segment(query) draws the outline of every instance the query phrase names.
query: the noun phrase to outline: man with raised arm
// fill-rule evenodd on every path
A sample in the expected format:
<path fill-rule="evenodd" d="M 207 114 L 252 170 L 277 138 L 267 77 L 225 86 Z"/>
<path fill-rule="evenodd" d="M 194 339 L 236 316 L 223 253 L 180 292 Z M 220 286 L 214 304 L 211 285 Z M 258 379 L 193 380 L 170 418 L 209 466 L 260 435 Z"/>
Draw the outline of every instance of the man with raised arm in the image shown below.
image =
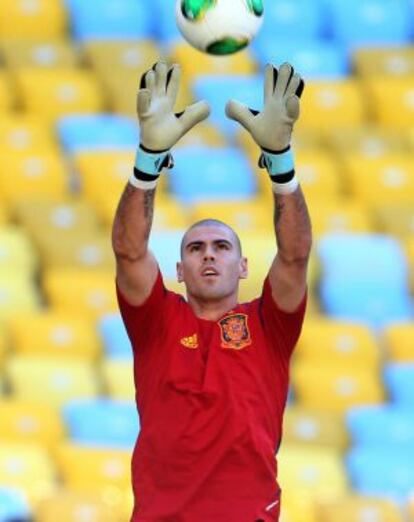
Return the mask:
<path fill-rule="evenodd" d="M 310 220 L 303 194 L 296 178 L 290 143 L 293 126 L 299 115 L 299 100 L 304 83 L 288 63 L 277 69 L 270 65 L 265 69 L 264 109 L 260 113 L 231 100 L 227 105 L 226 113 L 245 127 L 261 149 L 260 165 L 269 171 L 275 201 L 274 224 L 278 250 L 262 289 L 258 289 L 258 298 L 248 303 L 238 304 L 238 282 L 249 274 L 237 234 L 224 223 L 211 219 L 195 223 L 184 235 L 181 246 L 181 259 L 177 264 L 178 280 L 185 284 L 187 299 L 166 289 L 156 260 L 148 248 L 157 180 L 163 167 L 172 167 L 171 147 L 190 129 L 209 115 L 206 102 L 197 102 L 178 115 L 173 112 L 179 81 L 179 67 L 158 63 L 142 77 L 137 103 L 141 140 L 133 173 L 120 200 L 113 226 L 113 246 L 117 263 L 116 285 L 120 310 L 133 347 L 137 407 L 140 415 L 141 429 L 132 457 L 132 478 L 135 500 L 132 522 L 272 522 L 279 520 L 281 498 L 275 456 L 281 441 L 283 414 L 287 397 L 289 360 L 300 333 L 305 311 L 307 290 L 306 275 L 312 240 Z"/>

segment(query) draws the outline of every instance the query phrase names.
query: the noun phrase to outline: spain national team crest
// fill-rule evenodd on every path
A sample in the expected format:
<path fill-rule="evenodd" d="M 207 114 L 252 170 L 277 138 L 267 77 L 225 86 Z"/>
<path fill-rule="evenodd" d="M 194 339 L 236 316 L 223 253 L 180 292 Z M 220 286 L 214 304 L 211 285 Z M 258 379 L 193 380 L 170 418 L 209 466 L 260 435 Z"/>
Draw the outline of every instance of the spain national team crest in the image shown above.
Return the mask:
<path fill-rule="evenodd" d="M 222 318 L 219 322 L 221 330 L 221 337 L 222 341 L 221 345 L 223 348 L 239 350 L 251 344 L 251 338 L 248 326 L 248 316 L 244 314 L 233 314 Z"/>

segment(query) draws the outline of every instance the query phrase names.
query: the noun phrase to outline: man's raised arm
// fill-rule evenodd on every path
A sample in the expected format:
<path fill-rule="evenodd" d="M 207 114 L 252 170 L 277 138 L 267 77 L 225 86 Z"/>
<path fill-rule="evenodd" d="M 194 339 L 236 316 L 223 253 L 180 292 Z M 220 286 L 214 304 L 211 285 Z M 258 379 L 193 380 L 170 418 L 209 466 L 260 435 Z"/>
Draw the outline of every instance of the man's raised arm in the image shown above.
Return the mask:
<path fill-rule="evenodd" d="M 163 167 L 170 168 L 174 165 L 170 150 L 185 133 L 209 116 L 209 107 L 203 100 L 190 106 L 181 114 L 174 114 L 174 107 L 178 93 L 180 72 L 178 64 L 171 67 L 160 61 L 142 76 L 137 98 L 137 112 L 140 125 L 140 145 L 137 152 L 134 172 L 124 190 L 117 209 L 113 225 L 112 242 L 117 264 L 117 283 L 121 291 L 132 305 L 141 305 L 151 292 L 157 275 L 157 264 L 155 258 L 148 249 L 148 244 L 152 221 L 156 186 Z"/>
<path fill-rule="evenodd" d="M 275 205 L 274 222 L 278 251 L 272 264 L 269 275 L 273 298 L 279 307 L 288 312 L 294 311 L 303 299 L 306 289 L 307 268 L 312 242 L 311 224 L 307 207 L 302 191 L 295 175 L 293 155 L 290 146 L 291 136 L 294 124 L 299 116 L 299 100 L 304 88 L 304 82 L 289 64 L 285 63 L 278 70 L 270 64 L 266 67 L 264 89 L 264 108 L 260 113 L 232 100 L 226 106 L 227 115 L 244 126 L 262 150 L 259 166 L 267 169 L 271 179 Z"/>

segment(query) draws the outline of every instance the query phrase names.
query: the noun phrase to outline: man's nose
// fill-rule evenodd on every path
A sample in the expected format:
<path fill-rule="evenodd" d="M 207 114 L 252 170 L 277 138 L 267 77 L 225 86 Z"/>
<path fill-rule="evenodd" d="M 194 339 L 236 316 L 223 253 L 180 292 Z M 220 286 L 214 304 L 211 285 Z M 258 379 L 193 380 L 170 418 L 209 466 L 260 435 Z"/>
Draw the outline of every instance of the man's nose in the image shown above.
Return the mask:
<path fill-rule="evenodd" d="M 214 260 L 215 258 L 215 253 L 213 248 L 209 247 L 207 247 L 204 253 L 204 259 L 205 261 L 210 260 Z"/>

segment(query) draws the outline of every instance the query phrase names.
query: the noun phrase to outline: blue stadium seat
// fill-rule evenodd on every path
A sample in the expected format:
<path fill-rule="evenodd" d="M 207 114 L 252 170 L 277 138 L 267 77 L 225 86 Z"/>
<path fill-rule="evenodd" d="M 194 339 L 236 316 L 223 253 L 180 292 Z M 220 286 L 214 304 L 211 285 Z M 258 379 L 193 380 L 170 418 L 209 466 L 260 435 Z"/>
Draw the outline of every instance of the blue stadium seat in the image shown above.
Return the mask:
<path fill-rule="evenodd" d="M 261 38 L 253 47 L 257 59 L 263 67 L 268 63 L 272 63 L 278 66 L 287 61 L 293 65 L 295 69 L 305 80 L 310 79 L 314 80 L 319 79 L 338 79 L 346 76 L 349 72 L 349 61 L 347 53 L 341 46 L 333 42 L 328 42 L 320 40 L 308 40 L 300 38 L 292 40 L 280 38 L 278 34 L 269 33 L 268 37 Z"/>
<path fill-rule="evenodd" d="M 149 9 L 144 2 L 133 0 L 66 0 L 70 16 L 72 28 L 72 32 L 75 39 L 82 41 L 96 39 L 118 39 L 123 40 L 152 37 L 153 31 L 153 10 Z"/>
<path fill-rule="evenodd" d="M 30 522 L 31 519 L 29 507 L 27 502 L 21 493 L 14 489 L 5 487 L 0 487 L 0 522 Z"/>
<path fill-rule="evenodd" d="M 61 142 L 64 147 L 68 152 L 73 153 L 89 150 L 106 149 L 111 148 L 115 149 L 124 148 L 135 148 L 139 142 L 139 132 L 137 122 L 130 118 L 123 116 L 108 114 L 100 114 L 96 115 L 83 115 L 67 116 L 59 120 L 58 125 L 58 131 Z"/>
<path fill-rule="evenodd" d="M 409 0 L 346 0 L 328 0 L 328 7 L 333 37 L 351 48 L 366 45 L 388 45 L 409 43 L 413 30 L 414 9 L 410 7 Z"/>
<path fill-rule="evenodd" d="M 154 254 L 160 267 L 162 274 L 165 279 L 176 280 L 176 263 L 180 258 L 180 246 L 184 231 L 173 231 L 153 231 L 150 236 L 149 247 Z"/>
<path fill-rule="evenodd" d="M 414 478 L 414 448 L 407 452 L 407 448 L 400 448 L 396 446 L 391 447 L 384 445 L 379 446 L 365 447 L 354 447 L 348 454 L 346 460 L 347 469 L 353 485 L 357 492 L 364 495 L 381 496 L 390 496 L 400 500 L 405 500 L 413 490 Z"/>
<path fill-rule="evenodd" d="M 384 369 L 384 380 L 390 396 L 395 403 L 405 406 L 413 408 L 414 402 L 414 364 L 393 363 L 387 365 Z"/>
<path fill-rule="evenodd" d="M 225 116 L 225 105 L 229 99 L 234 99 L 249 106 L 254 109 L 259 110 L 263 107 L 263 78 L 260 76 L 220 76 L 206 75 L 197 79 L 194 83 L 193 89 L 197 99 L 203 99 L 207 100 L 211 108 L 211 112 L 210 121 L 220 129 L 227 137 L 232 138 L 241 126 Z"/>
<path fill-rule="evenodd" d="M 218 148 L 213 151 L 206 147 L 184 147 L 179 149 L 174 153 L 175 161 L 175 167 L 169 178 L 170 187 L 173 195 L 183 202 L 190 203 L 202 199 L 240 199 L 252 197 L 256 190 L 256 181 L 246 158 L 239 150 L 231 148 Z"/>
<path fill-rule="evenodd" d="M 130 358 L 132 355 L 132 350 L 130 341 L 120 314 L 109 314 L 102 317 L 98 324 L 98 330 L 103 342 L 105 353 L 108 357 L 125 357 Z"/>
<path fill-rule="evenodd" d="M 377 406 L 367 406 L 355 407 L 347 411 L 346 420 L 347 426 L 355 445 L 368 447 L 372 445 L 401 446 L 414 447 L 414 408 L 405 408 L 386 405 L 379 405 Z"/>
<path fill-rule="evenodd" d="M 71 441 L 80 444 L 98 446 L 123 447 L 132 447 L 136 441 L 140 426 L 137 412 L 134 403 L 107 399 L 102 399 L 98 400 L 72 401 L 65 404 L 62 411 L 64 419 L 68 429 Z"/>
<path fill-rule="evenodd" d="M 148 7 L 156 12 L 156 18 L 157 22 L 154 30 L 158 41 L 163 45 L 171 45 L 172 42 L 176 42 L 183 39 L 176 23 L 175 12 L 175 8 L 176 0 L 146 0 Z"/>

